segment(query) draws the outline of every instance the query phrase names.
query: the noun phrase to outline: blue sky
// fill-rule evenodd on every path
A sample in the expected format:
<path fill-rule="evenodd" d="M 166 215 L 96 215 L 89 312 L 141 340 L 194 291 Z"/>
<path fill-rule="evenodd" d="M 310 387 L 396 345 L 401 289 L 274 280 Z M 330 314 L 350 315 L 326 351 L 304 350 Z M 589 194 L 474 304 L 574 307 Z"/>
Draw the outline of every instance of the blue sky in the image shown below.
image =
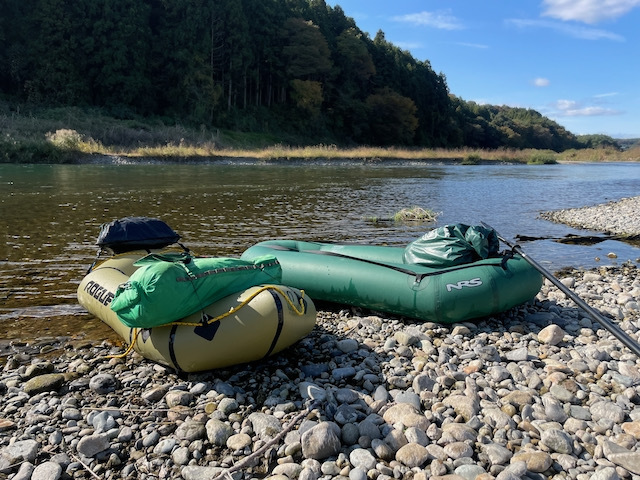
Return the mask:
<path fill-rule="evenodd" d="M 381 29 L 389 42 L 411 53 L 414 58 L 430 62 L 434 71 L 445 75 L 450 93 L 468 101 L 534 109 L 576 134 L 606 134 L 616 138 L 640 138 L 640 62 L 637 55 L 640 44 L 640 0 L 381 0 L 326 0 L 330 6 L 340 5 L 347 16 L 353 18 L 360 29 L 374 37 Z"/>

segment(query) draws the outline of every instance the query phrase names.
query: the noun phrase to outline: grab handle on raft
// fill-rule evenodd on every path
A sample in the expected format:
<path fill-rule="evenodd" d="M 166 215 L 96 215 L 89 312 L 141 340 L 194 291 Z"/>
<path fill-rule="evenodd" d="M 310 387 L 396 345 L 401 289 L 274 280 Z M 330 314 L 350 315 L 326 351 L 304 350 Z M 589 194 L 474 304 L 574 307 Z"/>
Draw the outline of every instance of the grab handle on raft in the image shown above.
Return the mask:
<path fill-rule="evenodd" d="M 496 232 L 499 240 L 516 252 L 544 276 L 548 279 L 561 291 L 590 316 L 594 320 L 598 322 L 623 344 L 637 356 L 640 357 L 640 345 L 636 342 L 623 330 L 590 306 L 571 290 L 562 283 L 552 274 L 525 253 L 519 245 L 511 243 L 502 237 L 495 229 L 484 222 L 480 222 L 484 227 L 492 229 Z"/>

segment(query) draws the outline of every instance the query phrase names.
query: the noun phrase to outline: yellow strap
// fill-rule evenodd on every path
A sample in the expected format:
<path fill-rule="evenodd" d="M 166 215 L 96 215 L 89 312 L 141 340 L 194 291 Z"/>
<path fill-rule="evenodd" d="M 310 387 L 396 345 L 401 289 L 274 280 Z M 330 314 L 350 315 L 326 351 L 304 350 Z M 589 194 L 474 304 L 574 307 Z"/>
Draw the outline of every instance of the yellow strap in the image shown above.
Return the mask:
<path fill-rule="evenodd" d="M 300 306 L 300 310 L 297 308 L 282 289 L 276 286 L 270 285 L 261 287 L 241 303 L 237 306 L 232 308 L 227 312 L 213 318 L 209 319 L 205 322 L 184 322 L 178 321 L 169 323 L 165 325 L 172 325 L 199 326 L 204 324 L 208 325 L 214 322 L 219 321 L 235 313 L 251 301 L 251 300 L 264 291 L 273 290 L 280 294 L 284 298 L 295 313 L 300 316 L 304 314 L 304 305 L 303 301 L 304 295 L 304 290 L 300 291 L 302 295 L 299 302 Z"/>
<path fill-rule="evenodd" d="M 170 326 L 174 325 L 181 326 L 195 326 L 208 325 L 234 314 L 247 304 L 258 295 L 264 291 L 273 290 L 282 296 L 290 307 L 298 316 L 302 316 L 305 312 L 304 303 L 305 290 L 300 290 L 301 294 L 299 301 L 299 308 L 295 305 L 284 291 L 280 287 L 272 285 L 267 285 L 261 287 L 253 293 L 237 306 L 232 308 L 228 311 L 216 317 L 208 319 L 204 322 L 184 322 L 178 321 L 165 324 L 160 326 Z M 139 328 L 134 328 L 135 333 L 132 341 L 124 353 L 116 355 L 110 355 L 106 358 L 123 358 L 131 352 L 137 340 L 140 332 L 145 329 Z"/>
<path fill-rule="evenodd" d="M 112 355 L 107 355 L 106 358 L 113 359 L 111 358 L 116 358 L 118 359 L 126 357 L 132 350 L 142 329 L 134 329 L 135 333 L 132 341 L 126 350 L 122 354 Z"/>

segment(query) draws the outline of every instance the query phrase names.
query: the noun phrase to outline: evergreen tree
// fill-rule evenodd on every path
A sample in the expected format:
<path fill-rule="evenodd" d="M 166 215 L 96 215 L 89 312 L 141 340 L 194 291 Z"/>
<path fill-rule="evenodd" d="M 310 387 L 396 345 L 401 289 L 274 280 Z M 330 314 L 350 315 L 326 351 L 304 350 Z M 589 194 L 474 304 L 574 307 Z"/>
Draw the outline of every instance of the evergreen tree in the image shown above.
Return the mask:
<path fill-rule="evenodd" d="M 38 32 L 38 35 L 28 35 L 27 46 L 29 78 L 25 78 L 24 85 L 28 99 L 32 101 L 57 105 L 68 104 L 83 104 L 91 101 L 88 82 L 86 80 L 86 56 L 83 48 L 85 42 L 90 41 L 87 32 L 85 19 L 87 2 L 68 0 L 36 0 L 34 7 L 29 12 L 25 27 L 30 32 Z"/>
<path fill-rule="evenodd" d="M 291 78 L 319 80 L 330 71 L 332 64 L 330 53 L 326 40 L 318 28 L 312 23 L 301 18 L 288 18 L 285 23 L 283 33 L 285 40 L 283 51 L 286 72 Z"/>
<path fill-rule="evenodd" d="M 416 114 L 417 109 L 414 102 L 409 98 L 402 96 L 387 87 L 368 97 L 366 103 L 370 120 L 371 138 L 372 143 L 386 145 L 402 144 L 410 145 L 418 125 Z"/>
<path fill-rule="evenodd" d="M 251 58 L 251 62 L 249 77 L 252 84 L 252 97 L 254 97 L 254 105 L 270 107 L 274 103 L 278 101 L 277 93 L 282 91 L 287 82 L 284 67 L 282 52 L 285 42 L 281 34 L 287 15 L 287 9 L 283 0 L 266 1 L 262 0 L 244 0 L 245 10 L 251 14 L 247 15 L 248 31 L 250 35 L 253 54 Z"/>
<path fill-rule="evenodd" d="M 26 38 L 28 34 L 25 22 L 30 6 L 22 0 L 0 0 L 0 46 L 0 91 L 20 98 L 23 93 L 21 88 L 25 79 L 29 77 L 28 68 L 28 60 L 27 43 Z"/>
<path fill-rule="evenodd" d="M 92 97 L 92 104 L 114 108 L 131 109 L 140 113 L 149 113 L 153 111 L 154 100 L 151 94 L 151 79 L 149 73 L 149 60 L 152 42 L 150 24 L 150 9 L 148 3 L 137 0 L 95 0 L 91 2 L 84 2 L 91 11 L 84 13 L 85 28 L 91 28 L 92 34 L 84 39 L 82 51 Z"/>

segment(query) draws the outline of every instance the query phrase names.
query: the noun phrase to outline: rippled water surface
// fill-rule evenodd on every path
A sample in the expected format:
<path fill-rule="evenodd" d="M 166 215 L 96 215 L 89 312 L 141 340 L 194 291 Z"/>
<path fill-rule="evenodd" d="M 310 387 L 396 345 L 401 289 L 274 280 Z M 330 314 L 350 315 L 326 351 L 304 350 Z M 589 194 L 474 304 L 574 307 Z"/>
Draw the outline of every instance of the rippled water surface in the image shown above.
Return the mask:
<path fill-rule="evenodd" d="M 76 287 L 96 254 L 95 240 L 101 224 L 125 216 L 148 216 L 161 218 L 182 236 L 182 241 L 198 254 L 236 256 L 258 241 L 275 238 L 288 238 L 400 245 L 410 242 L 435 226 L 460 222 L 474 225 L 484 220 L 510 240 L 516 235 L 560 237 L 569 233 L 591 234 L 538 219 L 541 211 L 592 205 L 640 194 L 640 164 L 601 164 L 536 166 L 518 165 L 465 166 L 461 165 L 352 163 L 348 164 L 229 165 L 213 164 L 77 165 L 33 166 L 0 165 L 0 320 L 4 340 L 40 338 L 50 336 L 84 336 L 95 340 L 111 336 L 110 330 L 80 308 L 76 301 Z M 522 244 L 528 254 L 553 271 L 567 266 L 588 267 L 640 258 L 640 248 L 611 240 L 590 246 L 568 245 L 546 240 Z M 436 224 L 404 225 L 386 221 L 372 222 L 372 218 L 387 219 L 400 209 L 417 205 L 441 213 Z M 606 259 L 608 252 L 616 252 L 617 260 Z"/>

